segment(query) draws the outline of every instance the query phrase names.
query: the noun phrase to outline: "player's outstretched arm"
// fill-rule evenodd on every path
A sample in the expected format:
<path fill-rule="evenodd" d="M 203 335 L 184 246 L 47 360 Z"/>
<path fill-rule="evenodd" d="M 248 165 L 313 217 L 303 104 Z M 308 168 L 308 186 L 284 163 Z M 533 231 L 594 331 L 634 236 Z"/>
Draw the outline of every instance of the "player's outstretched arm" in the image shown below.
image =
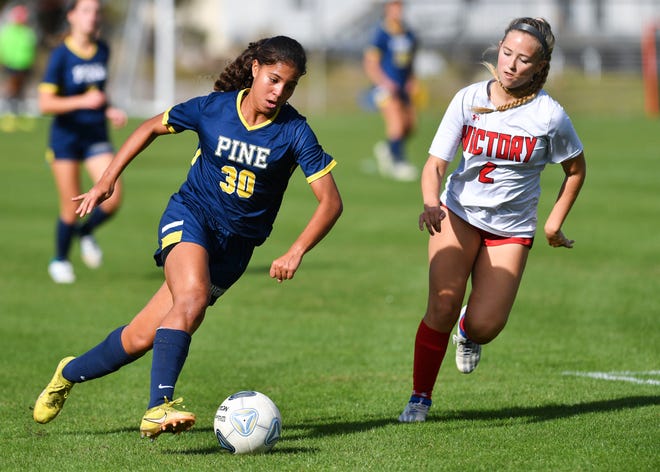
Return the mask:
<path fill-rule="evenodd" d="M 128 164 L 158 136 L 170 133 L 169 129 L 162 124 L 162 113 L 142 123 L 127 139 L 122 145 L 98 182 L 87 192 L 72 198 L 80 203 L 75 213 L 82 217 L 90 213 L 98 205 L 112 195 L 116 181 Z"/>
<path fill-rule="evenodd" d="M 562 247 L 573 248 L 574 241 L 567 238 L 561 230 L 561 228 L 572 206 L 576 200 L 586 177 L 586 162 L 584 157 L 584 153 L 580 153 L 578 156 L 562 163 L 565 177 L 557 199 L 544 226 L 544 231 L 549 244 L 554 247 Z"/>
<path fill-rule="evenodd" d="M 313 192 L 318 201 L 318 205 L 309 222 L 293 244 L 285 254 L 273 261 L 270 270 L 270 276 L 279 282 L 293 278 L 300 264 L 305 253 L 312 249 L 332 228 L 342 212 L 343 206 L 340 194 L 331 173 L 329 173 L 310 184 Z"/>
<path fill-rule="evenodd" d="M 422 232 L 425 227 L 431 236 L 437 232 L 441 231 L 441 222 L 446 216 L 445 212 L 442 210 L 439 198 L 445 173 L 448 166 L 448 162 L 430 154 L 422 170 L 421 181 L 421 186 L 424 209 L 420 215 L 418 222 L 419 228 Z"/>

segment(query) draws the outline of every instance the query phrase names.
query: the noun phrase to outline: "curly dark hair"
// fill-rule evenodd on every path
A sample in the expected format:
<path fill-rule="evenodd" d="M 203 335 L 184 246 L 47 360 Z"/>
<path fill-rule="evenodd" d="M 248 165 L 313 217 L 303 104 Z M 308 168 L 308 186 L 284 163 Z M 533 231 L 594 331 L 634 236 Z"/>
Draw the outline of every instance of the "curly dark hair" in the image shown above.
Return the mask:
<path fill-rule="evenodd" d="M 240 90 L 251 87 L 253 81 L 252 70 L 252 62 L 256 59 L 259 64 L 270 65 L 278 63 L 285 63 L 294 67 L 302 77 L 306 72 L 306 54 L 300 43 L 294 39 L 284 36 L 277 36 L 268 38 L 264 38 L 250 44 L 233 62 L 228 65 L 215 82 L 214 91 L 225 91 Z"/>

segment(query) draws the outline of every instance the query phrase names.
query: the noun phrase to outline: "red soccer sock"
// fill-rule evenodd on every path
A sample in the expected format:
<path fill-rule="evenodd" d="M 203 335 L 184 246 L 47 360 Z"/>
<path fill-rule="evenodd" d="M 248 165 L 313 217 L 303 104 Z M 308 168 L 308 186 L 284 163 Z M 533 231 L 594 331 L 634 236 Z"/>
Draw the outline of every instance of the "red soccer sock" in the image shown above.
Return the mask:
<path fill-rule="evenodd" d="M 433 388 L 435 384 L 440 367 L 445 356 L 449 340 L 450 333 L 442 333 L 432 329 L 422 320 L 420 324 L 416 335 L 415 344 L 413 372 L 413 395 L 431 399 Z"/>

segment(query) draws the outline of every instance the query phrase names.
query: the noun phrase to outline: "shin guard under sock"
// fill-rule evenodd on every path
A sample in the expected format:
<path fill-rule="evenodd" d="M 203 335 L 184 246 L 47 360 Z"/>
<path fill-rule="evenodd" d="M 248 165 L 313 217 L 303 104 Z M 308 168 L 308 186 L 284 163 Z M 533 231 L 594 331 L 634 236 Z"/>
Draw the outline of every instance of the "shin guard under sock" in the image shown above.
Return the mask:
<path fill-rule="evenodd" d="M 418 328 L 415 341 L 414 361 L 413 370 L 413 395 L 431 399 L 433 388 L 435 384 L 439 370 L 445 355 L 449 341 L 450 333 L 442 333 L 432 329 L 422 320 Z"/>
<path fill-rule="evenodd" d="M 403 139 L 392 139 L 388 141 L 390 152 L 394 162 L 400 162 L 404 161 L 403 144 Z"/>
<path fill-rule="evenodd" d="M 80 236 L 85 236 L 90 234 L 99 226 L 104 223 L 111 218 L 114 214 L 107 213 L 97 206 L 92 212 L 88 218 L 80 227 L 79 232 Z"/>
<path fill-rule="evenodd" d="M 121 335 L 124 325 L 109 334 L 104 341 L 80 356 L 75 358 L 64 367 L 62 374 L 65 378 L 73 382 L 82 382 L 104 376 L 117 370 L 123 366 L 132 362 L 140 357 L 127 354 L 123 347 L 121 340 Z"/>
<path fill-rule="evenodd" d="M 164 403 L 164 399 L 173 400 L 174 390 L 176 382 L 186 360 L 191 340 L 191 335 L 184 331 L 166 328 L 157 328 L 153 346 L 153 356 L 151 374 L 150 401 L 147 409 Z"/>
<path fill-rule="evenodd" d="M 55 259 L 61 261 L 68 260 L 70 249 L 74 235 L 76 234 L 77 228 L 76 224 L 68 224 L 58 218 L 56 226 L 55 249 Z"/>

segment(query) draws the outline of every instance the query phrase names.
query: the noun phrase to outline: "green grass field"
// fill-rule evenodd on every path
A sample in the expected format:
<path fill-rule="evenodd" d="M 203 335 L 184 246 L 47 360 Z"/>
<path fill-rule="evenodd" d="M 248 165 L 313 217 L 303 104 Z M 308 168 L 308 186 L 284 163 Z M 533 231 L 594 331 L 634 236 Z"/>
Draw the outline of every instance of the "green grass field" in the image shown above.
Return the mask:
<path fill-rule="evenodd" d="M 79 278 L 74 286 L 55 286 L 45 271 L 52 252 L 56 202 L 50 171 L 42 160 L 47 122 L 39 119 L 35 131 L 0 135 L 1 226 L 0 301 L 1 324 L 0 403 L 2 418 L 0 470 L 156 470 L 380 470 L 432 470 L 635 471 L 660 469 L 660 344 L 659 315 L 660 245 L 660 135 L 657 122 L 636 115 L 618 119 L 604 114 L 572 116 L 583 142 L 589 166 L 587 182 L 564 230 L 577 241 L 574 250 L 551 249 L 540 235 L 530 257 L 525 278 L 506 330 L 484 350 L 481 366 L 469 377 L 456 371 L 451 347 L 436 386 L 433 411 L 425 424 L 401 425 L 396 420 L 410 393 L 413 338 L 426 301 L 426 235 L 415 227 L 421 203 L 418 184 L 390 182 L 375 175 L 370 149 L 381 133 L 380 118 L 374 114 L 352 113 L 309 117 L 323 145 L 340 163 L 335 172 L 346 208 L 333 233 L 307 256 L 295 279 L 280 285 L 267 276 L 270 261 L 287 249 L 314 209 L 314 199 L 299 170 L 294 176 L 271 238 L 257 251 L 246 274 L 207 314 L 206 321 L 193 338 L 190 354 L 176 389 L 199 419 L 193 431 L 177 436 L 165 435 L 153 443 L 139 438 L 138 425 L 148 400 L 150 355 L 108 377 L 76 386 L 61 415 L 48 426 L 32 422 L 31 407 L 61 357 L 82 353 L 133 316 L 161 283 L 162 275 L 152 262 L 158 220 L 168 197 L 183 180 L 196 139 L 192 133 L 161 138 L 129 167 L 125 175 L 125 205 L 117 217 L 97 234 L 107 260 L 101 270 L 91 271 L 82 266 L 76 245 L 72 258 Z M 270 455 L 234 456 L 221 452 L 211 428 L 216 408 L 227 395 L 242 389 L 262 390 L 278 404 L 283 416 L 283 437 Z M 413 160 L 421 166 L 442 111 L 425 113 L 409 150 Z M 547 214 L 561 182 L 561 169 L 555 165 L 544 172 L 541 219 Z M 127 130 L 115 134 L 119 144 Z"/>

